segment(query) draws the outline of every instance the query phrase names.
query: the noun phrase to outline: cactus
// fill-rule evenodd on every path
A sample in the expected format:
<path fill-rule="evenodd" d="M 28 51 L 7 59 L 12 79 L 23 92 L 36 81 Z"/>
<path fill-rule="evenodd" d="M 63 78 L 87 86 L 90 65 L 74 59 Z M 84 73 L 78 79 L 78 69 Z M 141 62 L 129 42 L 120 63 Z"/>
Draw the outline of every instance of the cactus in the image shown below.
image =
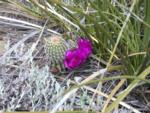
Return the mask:
<path fill-rule="evenodd" d="M 49 58 L 50 67 L 51 66 L 58 66 L 63 67 L 63 63 L 65 52 L 67 51 L 68 47 L 67 48 L 67 43 L 61 36 L 53 35 L 53 36 L 46 38 L 45 37 L 46 48 L 46 52 Z"/>

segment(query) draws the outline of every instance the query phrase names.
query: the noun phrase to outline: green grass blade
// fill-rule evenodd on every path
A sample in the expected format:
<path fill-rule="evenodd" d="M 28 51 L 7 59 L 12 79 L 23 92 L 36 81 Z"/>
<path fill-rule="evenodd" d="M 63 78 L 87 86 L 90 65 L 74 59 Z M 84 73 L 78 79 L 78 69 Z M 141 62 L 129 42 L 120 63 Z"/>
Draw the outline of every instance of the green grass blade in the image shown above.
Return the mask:
<path fill-rule="evenodd" d="M 145 7 L 145 22 L 150 25 L 150 11 L 149 13 L 150 9 L 150 0 L 145 0 L 145 5 L 144 3 Z M 145 45 L 147 47 L 150 40 L 150 28 L 146 27 L 145 26 L 144 33 L 144 38 L 143 42 Z"/>
<path fill-rule="evenodd" d="M 117 98 L 117 100 L 112 103 L 108 108 L 107 106 L 105 113 L 109 113 L 114 109 L 115 109 L 116 106 L 118 106 L 119 102 L 123 100 L 132 90 L 132 89 L 136 87 L 140 81 L 141 80 L 136 80 L 138 79 L 134 80 L 132 80 L 134 81 L 129 84 L 131 85 L 127 85 L 129 86 L 124 90 L 124 92 L 120 94 Z M 146 68 L 138 77 L 144 79 L 150 72 L 150 66 Z"/>

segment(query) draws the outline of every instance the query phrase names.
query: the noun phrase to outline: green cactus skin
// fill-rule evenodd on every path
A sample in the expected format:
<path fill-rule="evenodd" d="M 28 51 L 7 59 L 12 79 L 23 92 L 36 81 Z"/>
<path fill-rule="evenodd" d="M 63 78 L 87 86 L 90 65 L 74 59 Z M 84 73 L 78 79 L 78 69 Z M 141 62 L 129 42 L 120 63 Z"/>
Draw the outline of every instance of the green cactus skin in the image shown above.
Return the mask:
<path fill-rule="evenodd" d="M 65 54 L 65 53 L 67 50 L 68 49 L 66 41 L 60 36 L 54 35 L 53 36 L 46 38 L 45 37 L 46 47 L 46 52 L 49 58 L 50 67 L 51 66 L 58 66 L 63 67 L 63 62 Z"/>

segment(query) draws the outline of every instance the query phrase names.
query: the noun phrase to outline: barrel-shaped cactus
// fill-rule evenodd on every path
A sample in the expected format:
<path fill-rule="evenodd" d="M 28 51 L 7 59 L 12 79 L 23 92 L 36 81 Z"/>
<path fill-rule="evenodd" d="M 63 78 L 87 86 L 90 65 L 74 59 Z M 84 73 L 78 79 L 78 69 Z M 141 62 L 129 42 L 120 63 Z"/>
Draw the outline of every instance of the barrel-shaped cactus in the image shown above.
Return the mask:
<path fill-rule="evenodd" d="M 46 48 L 46 52 L 49 58 L 50 67 L 51 66 L 58 66 L 62 67 L 63 66 L 63 62 L 65 53 L 66 52 L 68 48 L 67 43 L 62 37 L 57 35 L 53 35 L 53 36 L 46 38 L 45 37 Z"/>

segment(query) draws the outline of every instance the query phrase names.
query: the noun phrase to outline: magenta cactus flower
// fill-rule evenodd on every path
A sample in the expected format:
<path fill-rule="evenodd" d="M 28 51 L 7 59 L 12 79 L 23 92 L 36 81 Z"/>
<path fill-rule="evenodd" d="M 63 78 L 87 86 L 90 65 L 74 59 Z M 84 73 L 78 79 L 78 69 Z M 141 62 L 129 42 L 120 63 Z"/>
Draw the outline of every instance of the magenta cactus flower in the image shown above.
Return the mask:
<path fill-rule="evenodd" d="M 90 40 L 86 39 L 78 38 L 77 42 L 78 46 L 79 49 L 83 50 L 83 51 L 88 57 L 92 52 L 92 44 Z"/>
<path fill-rule="evenodd" d="M 83 63 L 84 63 L 87 57 L 86 54 L 79 49 L 74 49 L 72 50 L 68 50 L 66 53 L 65 59 L 64 62 L 65 67 L 69 69 L 73 69 L 78 67 Z"/>
<path fill-rule="evenodd" d="M 78 46 L 79 47 L 72 50 L 68 50 L 65 55 L 64 64 L 67 69 L 73 69 L 78 67 L 86 61 L 86 60 L 92 52 L 92 45 L 90 41 L 91 40 L 85 39 L 83 39 L 79 38 L 77 42 Z"/>

